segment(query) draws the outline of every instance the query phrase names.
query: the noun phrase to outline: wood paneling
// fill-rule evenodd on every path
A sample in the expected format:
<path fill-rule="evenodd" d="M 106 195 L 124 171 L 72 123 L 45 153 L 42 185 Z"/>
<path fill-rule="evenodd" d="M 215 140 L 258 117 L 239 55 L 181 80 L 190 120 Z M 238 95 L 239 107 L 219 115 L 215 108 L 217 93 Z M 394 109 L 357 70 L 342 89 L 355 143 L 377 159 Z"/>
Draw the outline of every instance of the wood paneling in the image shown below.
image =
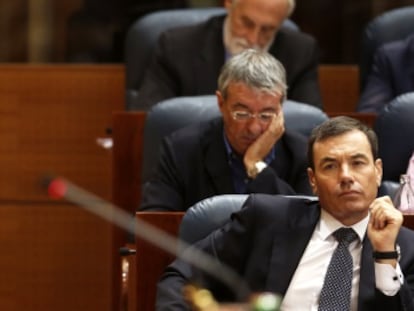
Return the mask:
<path fill-rule="evenodd" d="M 360 93 L 359 88 L 359 70 L 357 66 L 353 65 L 321 65 L 319 68 L 319 80 L 324 109 L 327 113 L 334 112 L 355 112 Z"/>
<path fill-rule="evenodd" d="M 0 69 L 0 183 L 0 198 L 4 200 L 33 201 L 49 199 L 39 186 L 40 179 L 48 173 L 63 175 L 74 182 L 105 198 L 110 198 L 110 154 L 96 143 L 96 138 L 107 136 L 106 129 L 111 127 L 111 114 L 113 110 L 123 109 L 123 66 L 47 66 L 3 65 Z"/>
<path fill-rule="evenodd" d="M 112 262 L 110 258 L 111 240 L 111 228 L 109 224 L 84 211 L 76 206 L 59 202 L 46 204 L 24 203 L 8 203 L 2 202 L 0 206 L 0 246 L 1 250 L 0 259 L 0 309 L 10 311 L 40 311 L 53 310 L 66 311 L 81 310 L 85 311 L 96 310 L 110 310 L 112 289 L 110 280 L 112 272 Z"/>
<path fill-rule="evenodd" d="M 143 141 L 146 112 L 128 112 L 116 112 L 113 116 L 113 139 L 114 143 L 113 154 L 113 201 L 119 206 L 128 211 L 133 215 L 138 207 L 141 195 L 141 178 L 142 152 Z"/>
<path fill-rule="evenodd" d="M 65 201 L 52 201 L 41 184 L 42 178 L 49 173 L 63 176 L 83 188 L 107 199 L 111 199 L 111 151 L 98 146 L 96 138 L 109 136 L 106 131 L 112 124 L 112 111 L 124 109 L 124 68 L 120 65 L 91 66 L 71 65 L 0 65 L 0 247 L 2 251 L 0 257 L 0 310 L 58 310 L 63 311 L 86 310 L 114 311 L 113 286 L 120 286 L 112 283 L 114 266 L 113 229 L 110 224 Z"/>
<path fill-rule="evenodd" d="M 131 214 L 133 216 L 139 205 L 141 194 L 141 180 L 142 152 L 144 128 L 146 112 L 125 112 L 118 111 L 113 114 L 113 131 L 112 135 L 114 144 L 112 156 L 112 168 L 113 172 L 112 185 L 112 200 L 115 204 Z M 114 299 L 123 303 L 129 303 L 128 308 L 136 304 L 135 295 L 135 288 L 126 288 L 121 292 L 119 287 L 114 287 Z M 113 246 L 115 250 L 125 246 L 130 240 L 130 233 L 124 231 L 118 228 L 114 228 L 113 235 Z M 121 265 L 115 265 L 113 274 L 114 278 L 113 282 L 121 284 Z M 133 285 L 135 283 L 135 275 L 128 275 Z M 114 261 L 116 262 L 120 255 L 114 254 Z M 124 262 L 129 262 L 131 258 L 123 258 Z M 133 294 L 127 296 L 126 292 Z M 135 267 L 131 270 L 136 271 Z"/>
<path fill-rule="evenodd" d="M 164 251 L 154 246 L 142 239 L 137 238 L 136 243 L 137 254 L 136 255 L 136 302 L 137 310 L 142 311 L 151 311 L 155 310 L 156 285 L 163 272 L 164 268 L 174 260 L 175 256 Z M 174 237 L 178 236 L 178 232 L 182 217 L 184 213 L 182 212 L 137 212 L 136 214 L 137 220 L 146 222 L 156 227 L 161 229 Z"/>
<path fill-rule="evenodd" d="M 364 123 L 370 127 L 373 128 L 375 121 L 377 117 L 377 114 L 373 113 L 368 113 L 350 112 L 332 112 L 328 113 L 329 118 L 330 117 L 334 117 L 343 115 L 357 119 Z"/>

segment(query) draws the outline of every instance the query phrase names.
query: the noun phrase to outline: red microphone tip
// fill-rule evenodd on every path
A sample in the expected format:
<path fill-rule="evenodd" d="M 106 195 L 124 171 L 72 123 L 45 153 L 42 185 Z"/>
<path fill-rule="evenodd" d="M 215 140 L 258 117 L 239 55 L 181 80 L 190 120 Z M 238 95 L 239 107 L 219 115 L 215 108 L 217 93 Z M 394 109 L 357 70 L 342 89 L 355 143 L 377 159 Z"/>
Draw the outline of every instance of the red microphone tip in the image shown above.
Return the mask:
<path fill-rule="evenodd" d="M 49 183 L 48 190 L 48 194 L 51 198 L 56 199 L 60 199 L 64 197 L 66 193 L 67 189 L 67 185 L 65 181 L 64 180 L 60 178 L 56 178 Z"/>

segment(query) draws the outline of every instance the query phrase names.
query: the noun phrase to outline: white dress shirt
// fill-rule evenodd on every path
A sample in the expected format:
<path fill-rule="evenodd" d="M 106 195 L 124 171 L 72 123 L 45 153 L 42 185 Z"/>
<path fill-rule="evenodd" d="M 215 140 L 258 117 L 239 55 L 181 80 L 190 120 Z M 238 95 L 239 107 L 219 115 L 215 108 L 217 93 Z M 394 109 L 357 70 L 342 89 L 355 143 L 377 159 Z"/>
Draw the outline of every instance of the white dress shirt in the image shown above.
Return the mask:
<path fill-rule="evenodd" d="M 318 306 L 319 296 L 323 285 L 326 272 L 332 255 L 338 244 L 332 233 L 344 226 L 327 212 L 322 209 L 320 219 L 316 226 L 311 238 L 307 246 L 296 270 L 282 302 L 281 311 L 318 311 Z M 360 271 L 360 265 L 362 249 L 362 241 L 365 235 L 369 219 L 369 215 L 365 218 L 351 227 L 352 227 L 359 237 L 348 246 L 353 259 L 353 273 L 351 299 L 351 310 L 356 311 L 358 302 Z M 394 269 L 391 265 L 375 263 L 376 287 L 385 294 L 391 296 L 397 293 L 403 281 L 403 277 L 399 265 Z"/>

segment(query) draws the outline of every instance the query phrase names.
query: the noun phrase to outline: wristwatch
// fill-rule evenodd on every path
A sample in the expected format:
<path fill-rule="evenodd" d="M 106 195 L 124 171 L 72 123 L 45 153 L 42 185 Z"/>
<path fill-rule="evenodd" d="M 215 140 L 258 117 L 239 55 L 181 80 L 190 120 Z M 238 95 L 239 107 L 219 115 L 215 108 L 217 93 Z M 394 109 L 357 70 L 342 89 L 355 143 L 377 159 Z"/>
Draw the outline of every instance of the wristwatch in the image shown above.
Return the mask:
<path fill-rule="evenodd" d="M 376 259 L 397 259 L 397 261 L 399 261 L 401 256 L 400 246 L 397 244 L 396 243 L 396 247 L 395 251 L 387 252 L 380 252 L 374 251 L 373 254 L 373 258 Z"/>
<path fill-rule="evenodd" d="M 254 164 L 253 168 L 252 168 L 247 171 L 247 175 L 251 178 L 253 179 L 262 171 L 267 167 L 267 164 L 263 161 L 259 161 Z"/>

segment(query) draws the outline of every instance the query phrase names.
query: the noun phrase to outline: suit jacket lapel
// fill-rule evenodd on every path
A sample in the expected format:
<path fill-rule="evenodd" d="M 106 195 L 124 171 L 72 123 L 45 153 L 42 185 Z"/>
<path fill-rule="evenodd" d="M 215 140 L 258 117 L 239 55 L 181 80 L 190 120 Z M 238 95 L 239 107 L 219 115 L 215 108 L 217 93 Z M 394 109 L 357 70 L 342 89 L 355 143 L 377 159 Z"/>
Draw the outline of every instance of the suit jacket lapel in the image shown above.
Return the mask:
<path fill-rule="evenodd" d="M 211 179 L 215 192 L 218 194 L 234 193 L 234 188 L 225 148 L 223 137 L 223 124 L 221 119 L 213 122 L 212 125 L 212 130 L 207 133 L 203 146 L 205 153 L 205 164 L 206 170 Z"/>
<path fill-rule="evenodd" d="M 282 228 L 282 230 L 286 230 L 286 235 L 276 234 L 274 238 L 269 270 L 266 288 L 271 291 L 279 293 L 283 295 L 285 294 L 295 271 L 299 263 L 304 251 L 307 246 L 312 235 L 316 224 L 320 216 L 320 212 L 318 204 L 309 205 L 309 215 L 299 219 L 292 218 L 289 228 Z"/>
<path fill-rule="evenodd" d="M 410 90 L 414 90 L 414 65 L 410 65 L 412 66 L 409 69 L 410 73 L 409 74 L 409 79 L 408 83 L 410 84 L 409 87 Z"/>
<path fill-rule="evenodd" d="M 365 310 L 374 310 L 375 308 L 374 301 L 375 303 L 375 277 L 374 262 L 372 258 L 372 252 L 373 252 L 371 244 L 367 236 L 365 236 L 363 243 L 363 247 L 362 251 L 360 269 L 360 282 L 359 289 L 358 306 L 358 310 L 362 311 Z"/>
<path fill-rule="evenodd" d="M 224 63 L 224 48 L 222 30 L 224 20 L 224 16 L 219 16 L 217 17 L 213 17 L 205 29 L 207 29 L 204 35 L 202 46 L 200 46 L 200 56 L 197 63 L 195 65 L 195 76 L 197 80 L 196 86 L 203 89 L 196 91 L 201 92 L 206 89 L 217 90 L 217 78 L 219 75 L 220 70 Z"/>
<path fill-rule="evenodd" d="M 407 59 L 405 63 L 406 65 L 407 63 L 409 74 L 409 81 L 406 83 L 409 83 L 408 88 L 409 90 L 413 90 L 414 88 L 414 64 L 412 61 L 412 55 L 414 55 L 414 35 L 412 35 L 406 40 L 408 40 L 407 45 L 408 43 L 407 55 Z"/>

